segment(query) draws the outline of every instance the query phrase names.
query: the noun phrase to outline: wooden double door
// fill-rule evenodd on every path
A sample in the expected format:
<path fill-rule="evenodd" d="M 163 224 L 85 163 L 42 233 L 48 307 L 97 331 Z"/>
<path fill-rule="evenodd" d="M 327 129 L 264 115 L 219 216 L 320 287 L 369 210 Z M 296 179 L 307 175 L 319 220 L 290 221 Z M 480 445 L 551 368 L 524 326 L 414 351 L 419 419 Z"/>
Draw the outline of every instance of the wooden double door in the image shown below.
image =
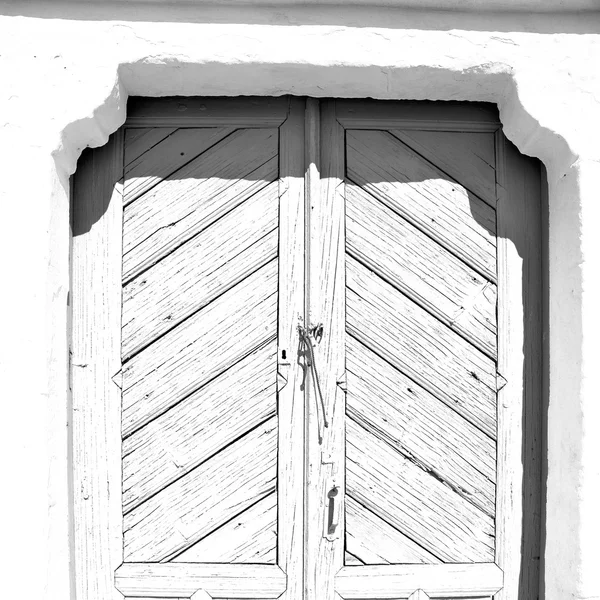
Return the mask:
<path fill-rule="evenodd" d="M 283 598 L 288 600 L 493 598 L 507 600 L 536 598 L 539 550 L 540 176 L 537 163 L 520 156 L 502 135 L 495 108 L 485 105 L 299 99 L 178 99 L 130 101 L 127 125 L 112 141 L 111 158 L 122 172 L 113 229 L 120 229 L 119 283 L 120 512 L 117 536 L 122 547 L 113 583 L 126 598 L 254 599 Z M 89 220 L 94 204 L 93 167 L 82 166 L 75 214 Z M 89 261 L 74 273 L 74 287 L 85 286 L 97 265 Z M 85 425 L 75 425 L 75 438 L 85 445 Z M 75 262 L 87 242 L 75 238 Z"/>

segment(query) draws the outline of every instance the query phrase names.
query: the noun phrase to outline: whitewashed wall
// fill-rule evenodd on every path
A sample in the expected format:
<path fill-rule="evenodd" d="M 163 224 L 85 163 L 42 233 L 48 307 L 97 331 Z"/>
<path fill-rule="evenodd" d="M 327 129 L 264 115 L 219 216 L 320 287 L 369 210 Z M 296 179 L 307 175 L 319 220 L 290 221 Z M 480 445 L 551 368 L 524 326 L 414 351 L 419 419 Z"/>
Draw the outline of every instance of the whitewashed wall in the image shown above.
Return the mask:
<path fill-rule="evenodd" d="M 482 100 L 498 103 L 507 135 L 524 153 L 540 157 L 547 166 L 549 183 L 549 292 L 550 396 L 548 422 L 548 475 L 545 586 L 547 600 L 600 599 L 598 564 L 600 468 L 600 353 L 597 348 L 600 328 L 600 14 L 558 15 L 428 13 L 358 6 L 256 9 L 249 6 L 209 8 L 89 2 L 75 4 L 55 2 L 0 4 L 0 52 L 0 255 L 2 326 L 0 353 L 2 516 L 1 532 L 5 550 L 2 598 L 70 599 L 68 467 L 69 462 L 67 309 L 69 288 L 69 176 L 83 147 L 101 145 L 124 120 L 127 95 L 297 95 L 418 99 Z"/>

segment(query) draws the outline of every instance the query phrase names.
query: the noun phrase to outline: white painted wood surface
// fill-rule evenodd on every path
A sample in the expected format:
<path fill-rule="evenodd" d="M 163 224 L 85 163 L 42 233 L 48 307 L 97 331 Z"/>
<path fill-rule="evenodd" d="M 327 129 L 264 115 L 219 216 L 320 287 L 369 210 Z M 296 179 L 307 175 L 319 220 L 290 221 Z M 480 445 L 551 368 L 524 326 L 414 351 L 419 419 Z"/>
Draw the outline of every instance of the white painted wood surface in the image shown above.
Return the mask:
<path fill-rule="evenodd" d="M 305 273 L 304 266 L 304 253 L 305 249 L 304 116 L 305 102 L 301 99 L 290 99 L 288 118 L 280 129 L 279 227 L 278 336 L 277 410 L 278 414 L 278 451 L 277 563 L 287 576 L 287 585 L 282 600 L 296 600 L 302 597 L 304 585 L 304 565 L 305 505 L 304 501 L 305 419 L 304 393 L 301 388 L 302 372 L 298 358 L 298 325 L 305 319 L 304 294 Z"/>
<path fill-rule="evenodd" d="M 349 333 L 371 348 L 382 357 L 408 375 L 424 388 L 479 427 L 488 435 L 493 438 L 496 432 L 496 382 L 494 362 L 391 286 L 352 258 L 347 256 L 347 327 Z"/>
<path fill-rule="evenodd" d="M 124 209 L 123 242 L 124 247 L 123 274 L 125 282 L 134 277 L 248 198 L 277 177 L 277 161 L 278 129 L 247 129 L 237 131 L 159 183 L 136 201 Z"/>
<path fill-rule="evenodd" d="M 348 495 L 345 500 L 346 512 L 346 546 L 349 553 L 360 560 L 357 564 L 389 564 L 440 563 L 439 559 L 364 506 Z M 345 565 L 353 564 L 346 559 Z"/>
<path fill-rule="evenodd" d="M 248 563 L 275 564 L 277 556 L 277 510 L 278 494 L 272 493 L 201 540 L 197 543 L 174 558 L 172 562 L 197 563 Z"/>
<path fill-rule="evenodd" d="M 112 575 L 123 559 L 120 495 L 120 446 L 121 394 L 119 386 L 120 356 L 120 308 L 122 192 L 122 151 L 123 137 L 122 130 L 111 137 L 107 145 L 97 150 L 85 152 L 80 161 L 74 190 L 72 256 L 72 303 L 71 362 L 73 471 L 73 560 L 78 569 L 74 584 L 77 597 L 87 600 L 119 599 L 121 595 L 115 590 Z"/>
<path fill-rule="evenodd" d="M 151 147 L 125 167 L 124 202 L 128 205 L 149 190 L 167 178 L 175 179 L 179 177 L 176 173 L 179 169 L 225 138 L 235 130 L 231 128 L 186 128 L 177 130 L 157 144 Z"/>
<path fill-rule="evenodd" d="M 493 517 L 495 512 L 496 446 L 490 438 L 449 407 L 442 403 L 418 385 L 353 338 L 349 337 L 346 345 L 348 378 L 347 415 L 360 425 L 398 450 L 427 472 L 431 472 L 457 493 Z"/>
<path fill-rule="evenodd" d="M 423 131 L 391 129 L 390 133 L 463 185 L 467 189 L 475 193 L 495 209 L 496 203 L 495 141 L 493 132 L 473 132 Z"/>
<path fill-rule="evenodd" d="M 496 561 L 505 573 L 505 586 L 495 600 L 537 597 L 540 557 L 541 455 L 542 391 L 542 342 L 541 229 L 542 224 L 539 163 L 520 155 L 515 147 L 500 134 L 497 138 L 498 170 L 498 263 L 499 303 L 498 372 L 506 383 L 498 392 L 498 471 L 497 520 L 498 540 L 496 548 Z"/>
<path fill-rule="evenodd" d="M 199 313 L 194 314 L 179 327 L 166 334 L 146 350 L 134 356 L 123 368 L 123 433 L 125 437 L 162 413 L 276 335 L 277 303 L 276 289 L 277 275 L 277 261 L 272 261 L 225 293 Z"/>
<path fill-rule="evenodd" d="M 303 99 L 292 100 L 280 132 L 244 122 L 206 121 L 214 130 L 202 141 L 175 121 L 159 130 L 145 127 L 127 132 L 123 330 L 123 490 L 126 564 L 117 570 L 117 585 L 128 597 L 249 599 L 354 598 L 378 600 L 491 597 L 510 600 L 534 591 L 535 526 L 523 529 L 523 510 L 535 511 L 539 497 L 537 446 L 523 449 L 530 460 L 523 476 L 522 431 L 536 444 L 539 413 L 537 371 L 539 325 L 536 210 L 526 199 L 536 193 L 531 169 L 513 182 L 511 202 L 498 206 L 498 296 L 501 301 L 496 378 L 496 195 L 490 195 L 491 159 L 488 132 L 498 125 L 485 118 L 467 134 L 417 130 L 412 126 L 391 131 L 345 130 L 335 118 L 340 102 L 308 102 L 306 138 Z M 298 357 L 298 325 L 323 325 L 323 338 L 313 343 L 325 411 L 321 412 L 315 382 L 303 379 Z M 335 535 L 326 535 L 328 492 L 335 486 L 346 509 Z M 506 379 L 498 409 L 499 462 L 498 543 L 494 549 L 496 389 Z M 107 234 L 96 227 L 94 236 L 73 251 L 78 260 Z M 487 563 L 495 558 L 507 574 L 507 588 L 501 594 L 502 572 L 492 564 L 443 564 L 439 561 Z M 106 395 L 119 394 L 119 358 L 117 367 L 99 369 L 116 377 Z M 73 375 L 74 390 L 98 385 L 88 375 Z M 79 415 L 80 431 L 95 426 L 102 407 L 90 421 Z M 160 160 L 160 146 L 180 153 L 169 162 Z M 111 232 L 120 227 L 120 214 L 109 210 Z M 111 506 L 99 486 L 94 502 Z M 113 582 L 85 583 L 95 593 Z M 117 322 L 108 302 L 101 317 Z M 348 141 L 348 171 L 344 171 L 344 135 Z M 304 182 L 303 147 L 311 165 Z M 278 565 L 209 564 L 229 561 Z M 524 560 L 528 562 L 526 578 L 517 576 Z M 109 452 L 107 459 L 114 469 L 120 459 Z M 107 279 L 121 277 L 113 265 Z M 510 168 L 520 172 L 516 153 Z M 99 519 L 82 512 L 81 521 Z M 352 128 L 352 117 L 341 119 Z"/>
<path fill-rule="evenodd" d="M 124 516 L 124 556 L 126 562 L 152 562 L 167 561 L 200 540 L 221 524 L 226 522 L 265 496 L 275 491 L 277 458 L 277 419 L 272 418 L 218 453 L 182 478 L 176 481 Z"/>
<path fill-rule="evenodd" d="M 274 415 L 276 410 L 274 374 L 277 350 L 275 342 L 271 341 L 237 363 L 219 377 L 214 379 L 171 409 L 123 441 L 123 508 L 126 513 L 163 488 L 186 474 L 239 437 Z"/>
<path fill-rule="evenodd" d="M 336 591 L 346 600 L 355 599 L 376 600 L 407 598 L 420 588 L 431 597 L 452 599 L 465 598 L 477 598 L 494 594 L 502 587 L 503 579 L 502 571 L 493 563 L 482 564 L 442 565 L 393 565 L 344 567 L 336 576 Z"/>
<path fill-rule="evenodd" d="M 346 186 L 346 210 L 347 250 L 352 257 L 374 270 L 397 288 L 405 293 L 448 326 L 459 333 L 492 358 L 496 356 L 496 286 L 488 281 L 425 234 L 359 187 L 348 182 Z"/>
<path fill-rule="evenodd" d="M 344 550 L 343 520 L 336 522 L 335 515 L 343 515 L 344 489 L 344 442 L 345 396 L 344 389 L 338 383 L 345 375 L 344 343 L 345 273 L 343 262 L 345 249 L 344 224 L 343 165 L 344 156 L 343 131 L 335 119 L 334 101 L 324 102 L 321 108 L 316 100 L 307 100 L 307 201 L 309 209 L 308 233 L 309 285 L 308 299 L 309 327 L 322 326 L 322 339 L 312 339 L 316 364 L 307 386 L 307 484 L 306 508 L 307 514 L 305 593 L 305 600 L 334 600 L 334 574 L 343 566 Z M 334 490 L 333 500 L 328 496 Z M 314 381 L 316 371 L 318 382 Z"/>
<path fill-rule="evenodd" d="M 260 191 L 214 224 L 183 244 L 143 274 L 124 286 L 123 299 L 123 357 L 127 358 L 216 298 L 277 255 L 278 236 L 277 232 L 278 214 L 277 184 L 273 183 Z"/>
<path fill-rule="evenodd" d="M 188 598 L 199 590 L 205 590 L 211 597 L 222 598 L 230 597 L 238 599 L 267 599 L 278 598 L 285 589 L 286 577 L 282 570 L 276 565 L 236 565 L 173 564 L 126 563 L 118 568 L 115 575 L 115 585 L 126 596 L 138 597 L 143 595 L 159 599 L 166 594 L 181 595 Z"/>
<path fill-rule="evenodd" d="M 362 187 L 479 272 L 492 282 L 496 280 L 495 223 L 494 209 L 473 194 L 469 195 L 467 191 L 430 163 L 426 161 L 388 132 L 348 130 L 346 134 L 347 144 L 347 175 L 352 182 Z"/>
<path fill-rule="evenodd" d="M 379 515 L 386 521 L 403 532 L 439 559 L 446 562 L 488 562 L 494 559 L 494 520 L 405 457 L 395 451 L 387 444 L 349 419 L 346 424 L 346 479 L 347 493 L 357 501 Z"/>

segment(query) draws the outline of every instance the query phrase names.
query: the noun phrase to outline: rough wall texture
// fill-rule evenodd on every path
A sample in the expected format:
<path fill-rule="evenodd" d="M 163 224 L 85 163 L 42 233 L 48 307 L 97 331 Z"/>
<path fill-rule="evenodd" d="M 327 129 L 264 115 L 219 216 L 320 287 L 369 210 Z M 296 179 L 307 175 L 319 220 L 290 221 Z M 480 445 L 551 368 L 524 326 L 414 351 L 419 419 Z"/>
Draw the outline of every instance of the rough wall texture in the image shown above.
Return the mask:
<path fill-rule="evenodd" d="M 547 600 L 600 599 L 597 560 L 600 437 L 594 429 L 600 424 L 598 351 L 600 291 L 599 183 L 600 167 L 600 15 L 482 15 L 325 7 L 267 9 L 116 5 L 98 3 L 62 4 L 39 2 L 20 9 L 18 3 L 0 9 L 0 151 L 1 178 L 0 259 L 3 284 L 0 398 L 2 403 L 3 538 L 10 553 L 2 597 L 68 599 L 71 592 L 68 536 L 68 383 L 67 310 L 69 287 L 69 177 L 84 146 L 101 146 L 124 119 L 127 95 L 296 95 L 489 101 L 498 103 L 506 133 L 524 153 L 540 157 L 547 167 L 549 188 L 549 290 L 550 393 L 548 427 L 547 529 L 545 555 L 545 587 Z"/>

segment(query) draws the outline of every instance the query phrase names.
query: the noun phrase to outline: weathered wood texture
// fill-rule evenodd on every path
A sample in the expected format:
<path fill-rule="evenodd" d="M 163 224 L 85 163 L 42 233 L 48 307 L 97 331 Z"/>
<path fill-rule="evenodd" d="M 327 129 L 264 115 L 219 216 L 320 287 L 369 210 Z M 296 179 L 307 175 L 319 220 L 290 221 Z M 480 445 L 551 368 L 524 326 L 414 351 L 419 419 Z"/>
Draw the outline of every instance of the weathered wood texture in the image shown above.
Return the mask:
<path fill-rule="evenodd" d="M 432 473 L 456 492 L 493 517 L 495 509 L 495 491 L 496 469 L 495 445 L 491 439 L 453 410 L 442 403 L 418 385 L 353 338 L 349 338 L 347 344 L 348 391 L 347 404 L 347 415 L 419 465 L 424 470 Z"/>
<path fill-rule="evenodd" d="M 123 294 L 123 357 L 130 356 L 206 305 L 277 255 L 277 206 L 278 198 L 276 184 L 271 184 L 218 221 L 170 254 L 152 268 L 126 285 Z"/>
<path fill-rule="evenodd" d="M 200 98 L 175 96 L 162 98 L 132 97 L 128 98 L 126 127 L 146 127 L 252 127 L 259 128 L 280 126 L 286 119 L 290 111 L 290 97 L 208 97 Z"/>
<path fill-rule="evenodd" d="M 122 535 L 120 501 L 120 414 L 121 398 L 118 379 L 120 368 L 120 304 L 122 189 L 122 130 L 113 135 L 105 147 L 85 151 L 80 159 L 74 185 L 71 294 L 72 303 L 71 378 L 72 402 L 73 486 L 73 561 L 77 566 L 75 589 L 76 597 L 88 600 L 104 600 L 122 597 L 114 588 L 113 572 L 122 561 Z"/>
<path fill-rule="evenodd" d="M 334 101 L 324 102 L 320 110 L 317 100 L 309 100 L 307 114 L 307 134 L 308 162 L 307 201 L 309 208 L 309 327 L 322 326 L 322 340 L 312 340 L 315 358 L 315 368 L 309 377 L 307 391 L 307 516 L 305 594 L 305 600 L 335 600 L 334 575 L 343 566 L 344 552 L 343 514 L 344 488 L 344 441 L 345 393 L 338 383 L 344 376 L 345 365 L 344 354 L 344 307 L 345 303 L 343 262 L 345 245 L 344 234 L 343 162 L 344 158 L 343 130 L 335 119 Z M 328 495 L 333 489 L 336 495 L 332 501 Z M 314 381 L 316 372 L 319 381 Z"/>
<path fill-rule="evenodd" d="M 124 251 L 123 266 L 123 276 L 126 281 L 139 274 L 217 220 L 233 208 L 276 179 L 278 170 L 277 159 L 278 129 L 242 129 L 234 132 L 167 177 L 161 180 L 145 194 L 125 207 L 123 238 Z M 137 160 L 142 161 L 146 154 Z"/>
<path fill-rule="evenodd" d="M 346 426 L 347 454 L 347 493 L 442 561 L 447 562 L 490 562 L 494 556 L 494 519 L 457 494 L 444 483 L 353 421 L 349 419 Z"/>
<path fill-rule="evenodd" d="M 263 497 L 275 491 L 276 477 L 277 420 L 272 418 L 221 451 L 181 478 L 159 492 L 124 516 L 124 553 L 126 562 L 156 562 L 169 560 L 248 508 Z"/>
<path fill-rule="evenodd" d="M 305 101 L 301 99 L 291 99 L 288 120 L 280 127 L 279 230 L 278 338 L 277 408 L 278 416 L 278 450 L 277 563 L 287 576 L 286 591 L 280 600 L 296 600 L 302 597 L 304 585 L 304 536 L 305 528 L 304 509 L 305 413 L 302 370 L 298 360 L 298 324 L 305 319 L 304 292 L 305 275 L 304 264 L 304 253 L 305 249 L 304 118 Z"/>
<path fill-rule="evenodd" d="M 347 324 L 348 332 L 449 406 L 480 428 L 491 437 L 495 437 L 496 421 L 496 372 L 494 362 L 382 279 L 349 256 L 346 265 L 347 287 Z"/>
<path fill-rule="evenodd" d="M 188 598 L 199 590 L 205 590 L 212 598 L 261 599 L 277 599 L 285 589 L 286 581 L 285 573 L 276 565 L 213 565 L 173 563 L 167 564 L 133 564 L 120 565 L 115 574 L 115 585 L 126 596 L 138 597 L 143 596 L 159 598 L 167 594 L 180 595 Z"/>
<path fill-rule="evenodd" d="M 484 278 L 422 232 L 359 187 L 348 183 L 346 187 L 346 209 L 347 249 L 350 255 L 377 272 L 395 287 L 402 291 L 451 328 L 459 333 L 492 358 L 496 356 L 496 286 Z"/>
<path fill-rule="evenodd" d="M 403 130 L 377 131 L 347 130 L 346 213 L 346 323 L 347 411 L 346 436 L 348 509 L 346 515 L 346 546 L 351 555 L 368 564 L 436 562 L 488 562 L 494 558 L 496 471 L 496 369 L 497 327 L 495 178 L 493 134 Z"/>
<path fill-rule="evenodd" d="M 484 564 L 438 565 L 393 565 L 344 567 L 336 576 L 336 591 L 345 599 L 377 600 L 407 598 L 416 591 L 420 589 L 432 598 L 438 599 L 480 598 L 494 594 L 502 587 L 503 579 L 502 571 L 493 563 Z"/>
<path fill-rule="evenodd" d="M 258 502 L 174 558 L 172 562 L 199 563 L 275 563 L 277 546 L 277 505 L 278 495 L 273 493 Z"/>
<path fill-rule="evenodd" d="M 123 278 L 123 471 L 124 557 L 127 562 L 275 562 L 277 555 L 277 432 L 276 405 L 278 281 L 278 203 L 277 164 L 278 130 L 220 128 L 175 129 L 166 135 L 150 134 L 152 130 L 127 138 L 133 146 L 125 172 L 124 267 L 145 242 L 150 254 Z"/>
<path fill-rule="evenodd" d="M 195 314 L 128 361 L 123 367 L 123 434 L 127 436 L 164 412 L 226 370 L 258 347 L 276 336 L 277 302 L 276 292 L 277 272 L 277 261 L 272 261 L 218 298 L 203 310 Z"/>
<path fill-rule="evenodd" d="M 496 596 L 496 600 L 507 600 L 538 597 L 540 553 L 542 378 L 542 322 L 541 233 L 542 216 L 540 186 L 540 165 L 538 161 L 521 156 L 516 148 L 500 134 L 497 139 L 498 161 L 499 309 L 498 370 L 506 385 L 498 392 L 498 472 L 497 518 L 498 539 L 495 559 L 505 574 L 505 588 Z"/>
<path fill-rule="evenodd" d="M 388 132 L 350 130 L 346 132 L 347 146 L 347 175 L 352 182 L 360 186 L 484 276 L 492 282 L 496 279 L 495 210 L 477 197 Z"/>

